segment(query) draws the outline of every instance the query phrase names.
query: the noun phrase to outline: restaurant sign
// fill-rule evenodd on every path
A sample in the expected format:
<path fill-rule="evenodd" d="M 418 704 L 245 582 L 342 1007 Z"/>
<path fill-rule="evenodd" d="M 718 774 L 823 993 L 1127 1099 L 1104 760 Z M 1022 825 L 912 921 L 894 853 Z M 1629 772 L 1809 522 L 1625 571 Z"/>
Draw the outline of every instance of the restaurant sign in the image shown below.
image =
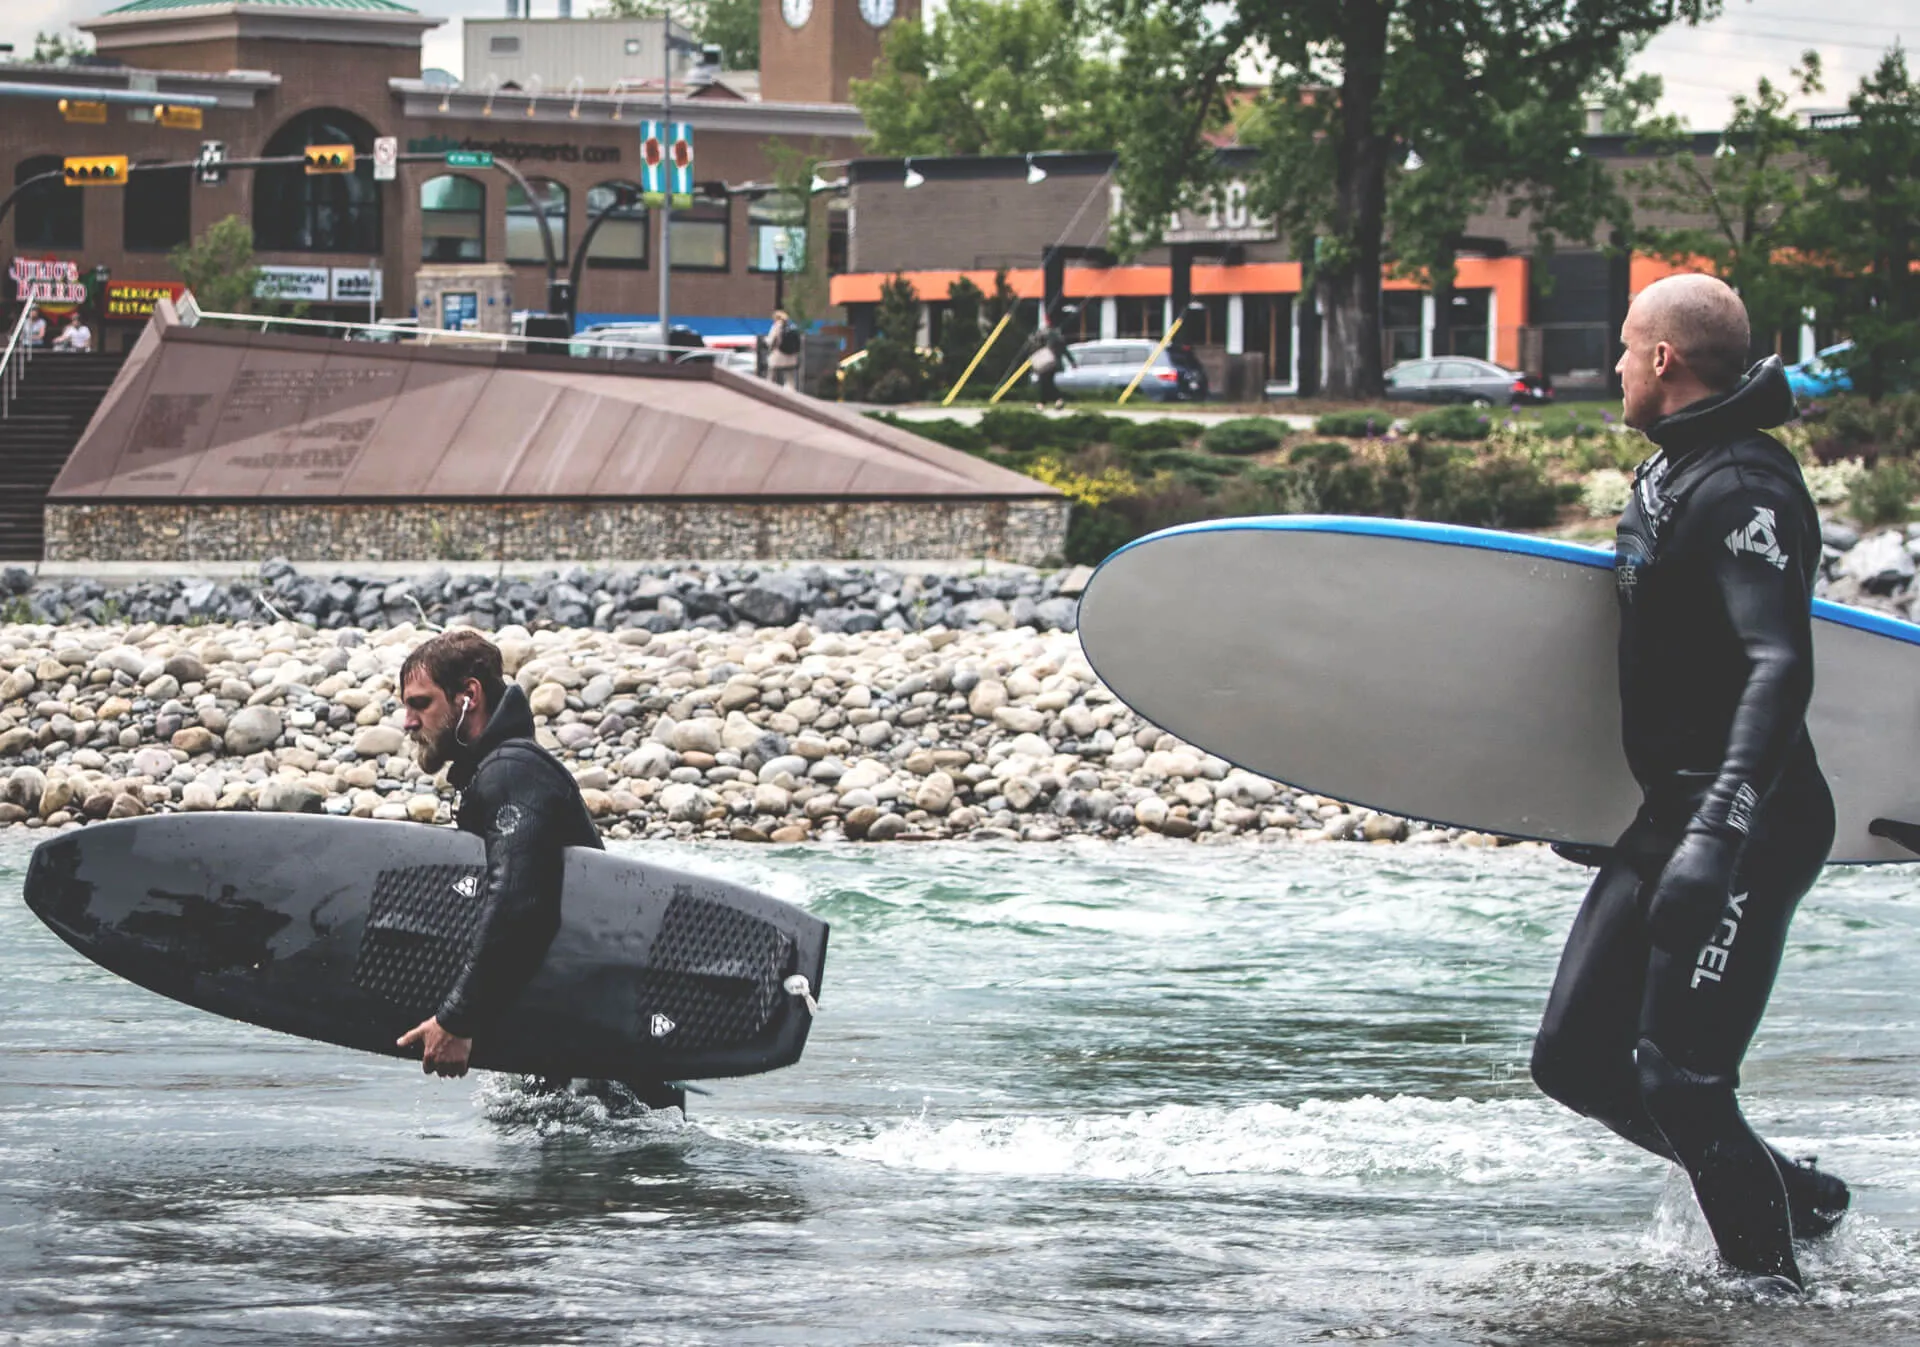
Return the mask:
<path fill-rule="evenodd" d="M 106 288 L 105 317 L 110 320 L 144 320 L 150 317 L 161 298 L 177 301 L 187 288 L 183 283 L 170 281 L 110 281 Z"/>
<path fill-rule="evenodd" d="M 9 271 L 18 300 L 32 299 L 49 306 L 73 306 L 83 304 L 87 301 L 87 288 L 81 281 L 78 264 L 71 261 L 47 259 L 14 258 Z"/>

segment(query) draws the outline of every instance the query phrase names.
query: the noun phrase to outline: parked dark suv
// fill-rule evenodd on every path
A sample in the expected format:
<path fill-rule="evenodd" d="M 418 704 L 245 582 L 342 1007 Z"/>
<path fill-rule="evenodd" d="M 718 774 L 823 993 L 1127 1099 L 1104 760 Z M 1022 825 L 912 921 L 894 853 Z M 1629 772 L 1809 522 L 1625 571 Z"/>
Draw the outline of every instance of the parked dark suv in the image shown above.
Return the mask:
<path fill-rule="evenodd" d="M 1499 404 L 1529 405 L 1553 400 L 1551 385 L 1485 360 L 1457 355 L 1400 362 L 1387 371 L 1384 378 L 1387 395 L 1406 400 L 1491 406 Z"/>
<path fill-rule="evenodd" d="M 1064 397 L 1113 398 L 1123 392 L 1158 345 L 1157 341 L 1145 339 L 1115 339 L 1074 343 L 1067 348 L 1073 364 L 1063 366 L 1056 376 L 1056 386 Z M 1134 396 L 1154 401 L 1203 400 L 1210 394 L 1207 376 L 1191 347 L 1174 343 L 1158 355 L 1141 380 Z"/>

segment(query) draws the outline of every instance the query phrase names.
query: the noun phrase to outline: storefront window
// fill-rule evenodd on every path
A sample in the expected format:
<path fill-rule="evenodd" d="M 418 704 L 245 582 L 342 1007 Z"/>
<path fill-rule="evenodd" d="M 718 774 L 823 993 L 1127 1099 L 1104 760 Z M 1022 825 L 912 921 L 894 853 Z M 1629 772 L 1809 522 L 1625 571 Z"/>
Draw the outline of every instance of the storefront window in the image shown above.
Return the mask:
<path fill-rule="evenodd" d="M 256 170 L 253 213 L 256 247 L 262 251 L 333 252 L 366 255 L 381 252 L 382 224 L 378 186 L 372 178 L 373 127 L 354 114 L 336 109 L 318 109 L 303 113 L 286 124 L 265 144 L 264 157 L 299 155 L 309 146 L 352 143 L 358 156 L 355 173 L 308 175 L 303 166 L 289 165 Z"/>
<path fill-rule="evenodd" d="M 1119 297 L 1116 301 L 1116 336 L 1124 338 L 1157 338 L 1165 331 L 1165 315 L 1166 301 L 1160 296 L 1140 297 Z"/>
<path fill-rule="evenodd" d="M 150 170 L 129 174 L 124 190 L 123 245 L 128 252 L 166 252 L 189 241 L 191 234 L 192 170 L 183 168 L 163 171 Z"/>
<path fill-rule="evenodd" d="M 794 195 L 774 193 L 749 204 L 749 269 L 758 272 L 784 271 L 790 273 L 805 269 L 807 237 L 805 199 Z"/>
<path fill-rule="evenodd" d="M 37 248 L 80 249 L 83 245 L 83 206 L 86 190 L 68 188 L 57 178 L 23 193 L 15 202 L 16 244 L 20 249 Z M 15 186 L 43 173 L 61 171 L 63 164 L 61 157 L 41 156 L 22 161 L 16 168 L 14 178 Z"/>
<path fill-rule="evenodd" d="M 526 195 L 517 184 L 509 184 L 506 195 L 506 243 L 507 261 L 514 263 L 543 265 L 546 261 L 538 219 Z M 565 266 L 568 256 L 568 217 L 569 195 L 565 186 L 551 180 L 536 177 L 528 181 L 544 210 L 552 239 L 555 263 Z"/>
<path fill-rule="evenodd" d="M 485 189 L 478 181 L 460 175 L 444 175 L 427 180 L 420 188 L 420 206 L 422 221 L 422 260 L 431 263 L 479 262 L 485 259 L 484 234 Z"/>
<path fill-rule="evenodd" d="M 1243 300 L 1243 320 L 1244 350 L 1250 353 L 1257 352 L 1266 355 L 1266 377 L 1273 382 L 1290 383 L 1293 377 L 1293 297 L 1289 295 L 1246 295 Z"/>
<path fill-rule="evenodd" d="M 589 266 L 641 268 L 647 264 L 649 232 L 649 212 L 641 199 L 642 193 L 638 184 L 617 181 L 595 185 L 588 193 L 589 220 L 601 220 L 587 253 Z"/>
<path fill-rule="evenodd" d="M 828 273 L 834 275 L 844 274 L 849 268 L 849 212 L 845 198 L 837 198 L 829 202 L 827 212 L 826 259 Z"/>
<path fill-rule="evenodd" d="M 674 208 L 671 217 L 671 259 L 674 270 L 727 271 L 730 265 L 730 200 L 725 197 L 710 197 L 695 195 L 691 206 Z"/>

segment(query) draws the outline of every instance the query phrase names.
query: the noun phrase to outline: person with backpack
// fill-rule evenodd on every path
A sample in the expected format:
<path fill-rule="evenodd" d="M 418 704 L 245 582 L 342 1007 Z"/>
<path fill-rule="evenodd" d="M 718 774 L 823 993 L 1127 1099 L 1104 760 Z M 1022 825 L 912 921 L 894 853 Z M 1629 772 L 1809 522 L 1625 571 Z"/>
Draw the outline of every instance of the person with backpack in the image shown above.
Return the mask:
<path fill-rule="evenodd" d="M 801 331 L 784 310 L 775 310 L 767 339 L 768 360 L 767 365 L 769 378 L 777 385 L 790 388 L 796 388 L 801 344 Z"/>
<path fill-rule="evenodd" d="M 1048 324 L 1036 339 L 1036 346 L 1031 358 L 1031 366 L 1038 383 L 1038 405 L 1060 407 L 1064 402 L 1058 391 L 1055 381 L 1060 370 L 1075 363 L 1059 325 L 1059 314 L 1050 315 Z"/>

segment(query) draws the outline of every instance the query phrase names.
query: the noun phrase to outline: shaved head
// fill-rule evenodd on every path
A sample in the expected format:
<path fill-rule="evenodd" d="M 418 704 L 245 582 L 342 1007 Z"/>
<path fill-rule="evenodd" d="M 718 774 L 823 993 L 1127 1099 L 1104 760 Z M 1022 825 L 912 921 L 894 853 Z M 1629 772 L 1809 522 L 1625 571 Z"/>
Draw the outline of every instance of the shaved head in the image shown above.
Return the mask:
<path fill-rule="evenodd" d="M 1634 298 L 1621 332 L 1624 350 L 1617 368 L 1621 376 L 1627 423 L 1641 428 L 1698 400 L 1735 389 L 1748 364 L 1752 329 L 1741 298 L 1721 280 L 1704 274 L 1679 274 L 1656 281 Z"/>
<path fill-rule="evenodd" d="M 1664 278 L 1647 287 L 1633 302 L 1631 314 L 1644 315 L 1650 341 L 1669 341 L 1706 386 L 1717 392 L 1731 391 L 1747 368 L 1751 337 L 1749 318 L 1741 299 L 1729 286 L 1717 278 L 1701 274 L 1683 274 Z"/>

